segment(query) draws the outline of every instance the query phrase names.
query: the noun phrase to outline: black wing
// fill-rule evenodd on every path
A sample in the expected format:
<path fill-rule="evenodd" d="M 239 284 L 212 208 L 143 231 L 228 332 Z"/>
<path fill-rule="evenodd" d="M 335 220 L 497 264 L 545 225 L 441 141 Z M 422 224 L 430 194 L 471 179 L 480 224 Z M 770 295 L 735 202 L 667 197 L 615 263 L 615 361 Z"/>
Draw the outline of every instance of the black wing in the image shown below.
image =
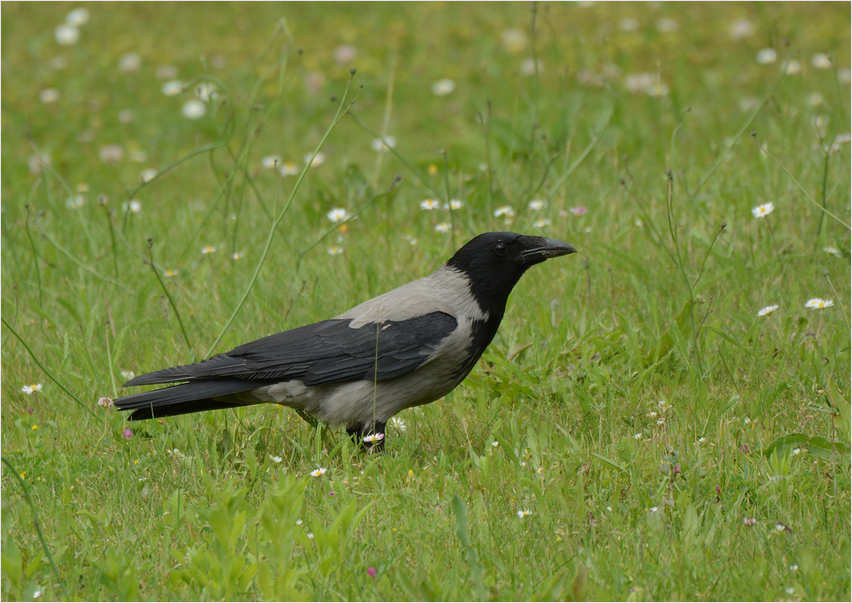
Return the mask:
<path fill-rule="evenodd" d="M 132 386 L 217 379 L 273 382 L 282 380 L 299 379 L 309 386 L 359 380 L 385 380 L 400 376 L 420 367 L 443 340 L 455 330 L 458 324 L 455 318 L 443 312 L 435 312 L 406 320 L 367 324 L 359 328 L 350 328 L 351 319 L 333 319 L 283 332 L 248 343 L 199 363 L 170 368 L 137 377 L 126 383 L 125 387 Z"/>

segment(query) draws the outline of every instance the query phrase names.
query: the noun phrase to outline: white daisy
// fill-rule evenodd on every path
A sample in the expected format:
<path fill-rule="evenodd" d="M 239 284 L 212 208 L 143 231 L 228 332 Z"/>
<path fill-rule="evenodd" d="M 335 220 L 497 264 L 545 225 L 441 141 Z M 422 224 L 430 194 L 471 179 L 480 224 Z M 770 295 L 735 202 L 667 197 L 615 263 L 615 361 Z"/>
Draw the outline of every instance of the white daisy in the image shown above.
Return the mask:
<path fill-rule="evenodd" d="M 763 308 L 758 311 L 757 315 L 760 317 L 770 314 L 779 308 L 779 305 L 775 304 L 775 305 L 768 306 Z"/>
<path fill-rule="evenodd" d="M 203 117 L 206 113 L 206 105 L 201 101 L 197 99 L 192 99 L 185 103 L 182 110 L 184 117 L 195 120 Z"/>
<path fill-rule="evenodd" d="M 309 474 L 313 477 L 319 477 L 326 473 L 327 472 L 327 468 L 320 467 Z"/>
<path fill-rule="evenodd" d="M 806 301 L 805 307 L 811 309 L 824 309 L 830 307 L 834 305 L 832 300 L 825 300 L 818 298 L 814 298 Z"/>
<path fill-rule="evenodd" d="M 775 208 L 773 202 L 769 202 L 764 204 L 757 206 L 752 209 L 752 213 L 755 218 L 763 218 L 774 211 Z"/>
<path fill-rule="evenodd" d="M 341 222 L 345 222 L 351 218 L 351 214 L 344 208 L 334 208 L 328 212 L 326 216 L 329 221 L 336 223 Z"/>

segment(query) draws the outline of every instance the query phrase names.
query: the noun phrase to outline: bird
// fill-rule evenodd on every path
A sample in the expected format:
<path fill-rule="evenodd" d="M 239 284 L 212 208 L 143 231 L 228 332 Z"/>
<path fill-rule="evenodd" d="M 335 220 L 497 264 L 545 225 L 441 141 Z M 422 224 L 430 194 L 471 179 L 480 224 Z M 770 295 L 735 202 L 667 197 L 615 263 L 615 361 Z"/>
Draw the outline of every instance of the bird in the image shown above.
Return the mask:
<path fill-rule="evenodd" d="M 384 451 L 386 422 L 402 410 L 436 401 L 455 389 L 470 372 L 496 334 L 503 317 L 509 295 L 527 269 L 550 258 L 577 253 L 571 245 L 555 239 L 504 232 L 487 232 L 474 237 L 434 272 L 360 304 L 333 318 L 264 337 L 197 363 L 173 367 L 137 376 L 122 387 L 169 384 L 173 385 L 117 398 L 113 404 L 122 411 L 131 411 L 130 421 L 270 403 L 296 410 L 304 419 L 344 428 L 356 444 L 370 452 Z"/>

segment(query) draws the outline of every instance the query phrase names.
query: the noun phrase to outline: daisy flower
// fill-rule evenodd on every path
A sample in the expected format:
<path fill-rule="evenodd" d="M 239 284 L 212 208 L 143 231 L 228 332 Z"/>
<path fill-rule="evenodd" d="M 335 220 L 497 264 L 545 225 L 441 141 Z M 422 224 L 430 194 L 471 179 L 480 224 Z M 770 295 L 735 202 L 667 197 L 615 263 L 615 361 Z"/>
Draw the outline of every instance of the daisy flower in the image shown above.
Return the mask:
<path fill-rule="evenodd" d="M 344 208 L 334 208 L 328 212 L 326 216 L 329 221 L 336 223 L 341 222 L 345 222 L 351 218 L 351 214 Z"/>
<path fill-rule="evenodd" d="M 404 432 L 406 429 L 406 425 L 403 419 L 394 416 L 391 420 L 391 424 L 401 432 Z"/>
<path fill-rule="evenodd" d="M 328 254 L 333 256 L 342 254 L 343 252 L 343 248 L 339 246 L 335 246 L 328 248 Z"/>
<path fill-rule="evenodd" d="M 421 210 L 428 211 L 438 209 L 440 208 L 440 204 L 439 200 L 435 199 L 426 199 L 420 202 L 420 206 Z"/>
<path fill-rule="evenodd" d="M 771 64 L 775 62 L 777 57 L 775 49 L 769 48 L 764 48 L 757 52 L 756 59 L 757 63 L 762 64 Z"/>
<path fill-rule="evenodd" d="M 818 310 L 824 309 L 833 306 L 833 300 L 825 300 L 818 298 L 814 298 L 807 301 L 805 305 L 806 308 Z"/>
<path fill-rule="evenodd" d="M 774 304 L 776 305 L 771 305 L 763 308 L 758 311 L 757 315 L 760 317 L 770 314 L 778 309 L 780 305 Z"/>
<path fill-rule="evenodd" d="M 312 153 L 310 153 L 305 156 L 305 163 L 313 167 L 317 167 L 321 165 L 325 162 L 326 158 L 325 154 L 319 151 L 314 158 Z M 313 161 L 310 160 L 313 156 Z"/>
<path fill-rule="evenodd" d="M 231 254 L 231 259 L 235 261 L 241 260 L 243 256 L 243 252 L 235 252 Z"/>
<path fill-rule="evenodd" d="M 452 226 L 448 223 L 441 223 L 437 225 L 434 228 L 436 232 L 441 233 L 446 233 L 450 232 Z"/>
<path fill-rule="evenodd" d="M 216 247 L 208 245 L 202 248 L 201 251 L 202 254 L 205 255 L 211 254 L 216 252 Z"/>
<path fill-rule="evenodd" d="M 68 46 L 76 44 L 79 40 L 80 35 L 79 30 L 74 24 L 66 23 L 57 27 L 55 31 L 55 37 L 58 43 L 63 46 Z"/>
<path fill-rule="evenodd" d="M 497 208 L 494 212 L 494 217 L 498 217 L 503 216 L 512 217 L 516 214 L 511 206 L 504 206 Z"/>
<path fill-rule="evenodd" d="M 516 514 L 519 519 L 523 519 L 523 518 L 532 514 L 531 511 L 530 511 L 526 509 L 522 509 L 517 511 Z"/>
<path fill-rule="evenodd" d="M 320 467 L 310 473 L 311 477 L 319 477 L 326 473 L 327 472 L 327 468 Z"/>
<path fill-rule="evenodd" d="M 157 170 L 152 168 L 141 171 L 140 178 L 143 183 L 147 183 L 154 179 L 157 175 Z"/>
<path fill-rule="evenodd" d="M 280 165 L 281 160 L 280 156 L 276 155 L 270 155 L 262 158 L 261 162 L 264 168 L 271 169 L 275 168 L 278 165 Z"/>
<path fill-rule="evenodd" d="M 163 276 L 167 278 L 170 278 L 178 275 L 180 271 L 173 269 L 168 269 L 164 271 Z"/>
<path fill-rule="evenodd" d="M 444 96 L 448 95 L 454 91 L 455 87 L 455 81 L 448 79 L 442 79 L 433 83 L 431 89 L 433 93 L 437 96 Z"/>
<path fill-rule="evenodd" d="M 122 211 L 125 212 L 136 213 L 140 213 L 142 208 L 140 201 L 136 200 L 132 200 L 122 204 Z"/>
<path fill-rule="evenodd" d="M 372 434 L 368 435 L 363 438 L 363 442 L 370 443 L 380 441 L 385 437 L 383 433 Z"/>
<path fill-rule="evenodd" d="M 815 68 L 820 69 L 830 69 L 832 65 L 831 61 L 827 55 L 822 53 L 816 54 L 812 57 L 812 64 Z"/>
<path fill-rule="evenodd" d="M 752 209 L 752 213 L 755 218 L 763 218 L 774 211 L 775 208 L 773 202 L 769 202 L 758 206 Z"/>
<path fill-rule="evenodd" d="M 22 388 L 22 392 L 27 393 L 25 394 L 31 395 L 32 393 L 41 391 L 43 386 L 40 382 L 36 384 L 28 385 L 24 385 Z"/>
<path fill-rule="evenodd" d="M 178 80 L 173 80 L 165 82 L 162 86 L 161 89 L 162 94 L 169 96 L 175 96 L 182 93 L 185 85 L 182 81 Z"/>
<path fill-rule="evenodd" d="M 294 162 L 287 162 L 280 166 L 280 173 L 283 177 L 297 175 L 301 172 Z"/>
<path fill-rule="evenodd" d="M 371 144 L 374 151 L 379 152 L 385 152 L 390 148 L 394 148 L 397 142 L 395 138 L 391 136 L 385 136 L 387 137 L 374 139 Z"/>
<path fill-rule="evenodd" d="M 449 203 L 444 205 L 444 209 L 450 209 L 454 211 L 460 210 L 464 204 L 461 200 L 456 199 L 452 199 Z"/>
<path fill-rule="evenodd" d="M 65 19 L 67 23 L 76 27 L 86 24 L 89 20 L 90 15 L 88 10 L 84 8 L 79 8 L 69 12 Z"/>
<path fill-rule="evenodd" d="M 541 228 L 545 227 L 551 224 L 551 220 L 549 219 L 542 219 L 535 221 L 533 224 L 534 227 Z"/>
<path fill-rule="evenodd" d="M 545 207 L 546 203 L 542 200 L 533 200 L 528 205 L 529 209 L 534 211 L 538 211 Z"/>
<path fill-rule="evenodd" d="M 197 99 L 193 99 L 186 102 L 183 107 L 182 110 L 184 117 L 194 120 L 203 117 L 206 113 L 206 105 L 201 101 Z"/>

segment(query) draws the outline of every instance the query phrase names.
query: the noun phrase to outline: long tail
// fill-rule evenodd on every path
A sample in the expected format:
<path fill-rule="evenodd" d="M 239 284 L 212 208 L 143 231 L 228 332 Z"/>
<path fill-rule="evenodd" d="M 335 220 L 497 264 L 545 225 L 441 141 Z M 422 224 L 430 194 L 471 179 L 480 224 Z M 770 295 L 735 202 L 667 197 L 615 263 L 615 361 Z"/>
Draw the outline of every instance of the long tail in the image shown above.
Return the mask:
<path fill-rule="evenodd" d="M 252 405 L 252 402 L 240 402 L 224 401 L 220 398 L 257 388 L 262 384 L 247 382 L 243 380 L 209 380 L 205 381 L 187 383 L 127 396 L 115 400 L 114 405 L 121 410 L 133 410 L 128 420 L 135 421 L 212 410 Z"/>

